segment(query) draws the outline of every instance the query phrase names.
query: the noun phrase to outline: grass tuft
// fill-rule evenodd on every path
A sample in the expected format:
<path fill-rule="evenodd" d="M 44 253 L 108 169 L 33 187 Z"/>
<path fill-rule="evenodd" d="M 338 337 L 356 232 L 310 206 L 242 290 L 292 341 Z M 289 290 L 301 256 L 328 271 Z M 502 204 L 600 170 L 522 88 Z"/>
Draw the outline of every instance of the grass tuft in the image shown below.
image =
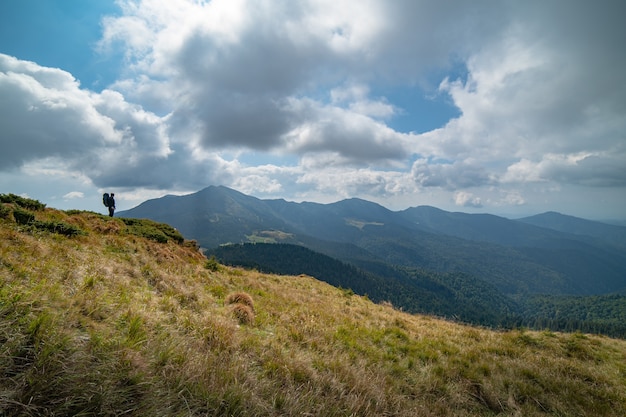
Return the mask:
<path fill-rule="evenodd" d="M 231 309 L 234 317 L 238 320 L 240 324 L 249 325 L 253 324 L 255 318 L 255 314 L 253 310 L 250 306 L 242 304 L 237 303 L 237 304 L 232 305 Z"/>
<path fill-rule="evenodd" d="M 254 312 L 254 305 L 252 297 L 248 294 L 244 292 L 236 292 L 228 295 L 225 300 L 225 304 L 240 304 L 244 305 L 248 307 Z"/>

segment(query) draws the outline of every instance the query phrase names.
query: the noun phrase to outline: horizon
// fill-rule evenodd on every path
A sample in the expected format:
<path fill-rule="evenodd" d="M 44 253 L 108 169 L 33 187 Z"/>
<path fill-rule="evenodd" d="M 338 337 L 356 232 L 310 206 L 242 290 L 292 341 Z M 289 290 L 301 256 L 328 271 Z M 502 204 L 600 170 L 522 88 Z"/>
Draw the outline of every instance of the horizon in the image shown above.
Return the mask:
<path fill-rule="evenodd" d="M 167 197 L 182 197 L 195 194 L 212 187 L 224 187 L 229 189 L 260 200 L 283 200 L 287 202 L 296 204 L 309 203 L 325 205 L 337 203 L 348 200 L 357 199 L 376 204 L 393 212 L 398 212 L 419 207 L 429 207 L 451 213 L 475 214 L 478 215 L 482 214 L 495 216 L 505 218 L 511 220 L 515 220 L 552 213 L 584 220 L 603 223 L 615 226 L 626 227 L 626 214 L 622 217 L 606 218 L 598 218 L 586 217 L 567 212 L 548 209 L 544 211 L 534 212 L 521 212 L 517 213 L 495 212 L 482 211 L 478 209 L 470 210 L 461 210 L 458 208 L 447 209 L 429 204 L 419 204 L 397 208 L 388 207 L 382 202 L 367 199 L 360 197 L 347 197 L 336 200 L 322 202 L 318 201 L 304 200 L 295 200 L 277 196 L 270 197 L 256 196 L 252 194 L 247 194 L 239 190 L 223 185 L 210 185 L 199 190 L 182 193 L 168 193 L 138 201 L 132 206 L 124 205 L 122 209 L 117 203 L 118 195 L 116 192 L 116 205 L 115 216 L 119 213 L 131 210 L 147 202 Z M 61 210 L 82 210 L 91 211 L 104 214 L 108 214 L 107 208 L 102 205 L 102 193 L 96 196 L 97 203 L 90 202 L 87 207 L 79 207 L 73 206 L 66 201 L 60 207 L 41 199 L 25 193 L 12 193 L 22 197 L 31 198 L 46 204 L 46 207 Z M 8 194 L 13 192 L 8 192 L 0 191 L 0 194 Z"/>
<path fill-rule="evenodd" d="M 51 206 L 99 211 L 102 192 L 115 192 L 120 211 L 152 198 L 196 192 L 209 184 L 220 184 L 255 197 L 326 203 L 359 197 L 396 211 L 425 204 L 451 212 L 486 213 L 512 218 L 553 211 L 585 219 L 626 221 L 626 120 L 623 110 L 626 106 L 626 27 L 622 21 L 626 4 L 619 1 L 530 3 L 452 0 L 415 2 L 304 0 L 296 3 L 268 1 L 182 0 L 173 3 L 148 0 L 26 0 L 0 3 L 0 133 L 0 191 L 33 197 Z"/>
<path fill-rule="evenodd" d="M 149 201 L 156 200 L 166 197 L 183 197 L 198 193 L 208 188 L 215 187 L 224 187 L 237 192 L 262 200 L 282 200 L 295 204 L 308 203 L 327 205 L 353 199 L 358 199 L 379 205 L 393 212 L 403 211 L 411 208 L 424 207 L 430 207 L 450 213 L 477 214 L 491 215 L 504 218 L 511 220 L 517 220 L 529 217 L 552 213 L 590 221 L 599 222 L 615 226 L 626 227 L 626 214 L 624 217 L 604 218 L 594 218 L 581 216 L 570 213 L 550 209 L 538 212 L 518 213 L 492 212 L 477 210 L 471 210 L 447 209 L 429 204 L 420 204 L 398 208 L 392 208 L 387 206 L 382 202 L 375 201 L 360 197 L 347 197 L 332 201 L 323 202 L 307 200 L 294 200 L 279 196 L 269 197 L 261 197 L 246 193 L 224 185 L 210 185 L 199 190 L 184 193 L 166 194 L 149 198 L 145 200 L 136 202 L 136 204 L 122 208 L 118 203 L 114 214 L 131 210 Z M 48 203 L 49 202 L 25 193 L 17 193 L 0 191 L 3 194 L 15 194 L 21 197 L 31 198 L 46 204 L 47 207 L 59 210 L 82 210 L 91 211 L 104 214 L 108 214 L 107 208 L 101 204 L 102 194 L 98 194 L 96 199 L 99 203 L 90 202 L 87 207 L 77 207 L 65 202 L 60 206 Z M 118 197 L 116 193 L 116 203 Z"/>
<path fill-rule="evenodd" d="M 393 212 L 399 212 L 413 208 L 424 207 L 428 207 L 451 213 L 476 214 L 483 214 L 501 217 L 511 220 L 516 220 L 525 218 L 553 213 L 564 216 L 577 218 L 579 219 L 626 227 L 626 218 L 620 219 L 594 219 L 581 217 L 570 214 L 552 210 L 538 213 L 533 213 L 520 216 L 509 216 L 502 214 L 498 214 L 478 211 L 474 212 L 462 211 L 458 210 L 454 211 L 447 210 L 434 206 L 426 204 L 416 205 L 398 209 L 393 209 L 386 206 L 382 203 L 365 199 L 358 197 L 350 197 L 324 203 L 305 200 L 297 201 L 279 197 L 269 198 L 263 198 L 248 194 L 223 185 L 211 185 L 194 192 L 183 194 L 168 194 L 158 197 L 146 200 L 132 207 L 115 212 L 122 212 L 131 210 L 147 202 L 161 199 L 167 197 L 184 197 L 199 193 L 213 187 L 218 188 L 223 187 L 233 191 L 241 193 L 247 196 L 256 198 L 260 200 L 282 200 L 287 202 L 296 204 L 309 203 L 324 205 L 332 204 L 355 199 L 378 205 Z"/>

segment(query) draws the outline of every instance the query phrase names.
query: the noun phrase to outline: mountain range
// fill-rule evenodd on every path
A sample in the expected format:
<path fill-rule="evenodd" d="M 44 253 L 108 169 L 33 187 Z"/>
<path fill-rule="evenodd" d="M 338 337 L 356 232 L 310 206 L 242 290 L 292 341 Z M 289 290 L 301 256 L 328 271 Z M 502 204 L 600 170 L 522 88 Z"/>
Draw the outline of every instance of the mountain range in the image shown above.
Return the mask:
<path fill-rule="evenodd" d="M 210 186 L 196 193 L 182 196 L 168 196 L 147 201 L 132 209 L 118 214 L 123 217 L 146 218 L 172 225 L 188 239 L 195 239 L 208 255 L 215 255 L 221 262 L 250 266 L 270 272 L 313 275 L 332 284 L 366 294 L 376 301 L 388 300 L 408 310 L 455 316 L 472 321 L 494 324 L 528 310 L 528 301 L 541 296 L 560 297 L 559 302 L 582 296 L 601 296 L 626 296 L 626 228 L 551 212 L 515 220 L 488 214 L 453 213 L 427 206 L 419 206 L 400 211 L 392 211 L 376 203 L 354 198 L 329 204 L 288 202 L 282 199 L 263 200 L 220 186 Z M 334 261 L 356 270 L 358 274 L 336 273 L 340 268 Z M 287 262 L 296 258 L 301 259 L 300 263 Z M 264 244 L 281 244 L 267 248 Z M 321 256 L 313 262 L 304 261 Z"/>

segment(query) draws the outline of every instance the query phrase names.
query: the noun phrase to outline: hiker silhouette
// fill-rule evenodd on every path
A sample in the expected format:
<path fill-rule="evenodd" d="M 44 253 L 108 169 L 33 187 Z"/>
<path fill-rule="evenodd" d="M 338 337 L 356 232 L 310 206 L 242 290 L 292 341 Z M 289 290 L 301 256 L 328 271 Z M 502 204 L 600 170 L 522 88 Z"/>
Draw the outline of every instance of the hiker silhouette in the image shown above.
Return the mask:
<path fill-rule="evenodd" d="M 114 193 L 109 194 L 104 192 L 103 197 L 103 203 L 108 209 L 110 218 L 111 217 L 113 217 L 115 209 L 115 206 Z"/>

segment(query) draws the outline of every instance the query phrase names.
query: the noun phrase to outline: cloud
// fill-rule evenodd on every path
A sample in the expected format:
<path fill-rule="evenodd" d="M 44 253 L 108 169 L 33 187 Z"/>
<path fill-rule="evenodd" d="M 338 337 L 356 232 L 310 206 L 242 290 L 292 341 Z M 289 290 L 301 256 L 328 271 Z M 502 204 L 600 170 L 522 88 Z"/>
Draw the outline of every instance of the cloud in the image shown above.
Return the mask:
<path fill-rule="evenodd" d="M 423 158 L 415 161 L 412 167 L 411 172 L 413 178 L 416 183 L 423 187 L 438 187 L 450 190 L 488 185 L 494 183 L 487 170 L 478 164 L 474 164 L 470 161 L 456 162 L 451 163 L 428 160 Z"/>
<path fill-rule="evenodd" d="M 467 61 L 468 79 L 444 80 L 440 87 L 441 91 L 449 94 L 463 114 L 457 119 L 453 120 L 444 128 L 425 135 L 429 146 L 424 148 L 443 158 L 481 158 L 486 161 L 509 158 L 536 160 L 546 153 L 561 154 L 567 158 L 582 153 L 607 151 L 624 138 L 626 119 L 622 116 L 626 107 L 626 89 L 623 70 L 626 66 L 626 55 L 606 46 L 615 44 L 617 38 L 625 38 L 626 32 L 615 22 L 615 13 L 619 14 L 621 7 L 614 3 L 607 7 L 588 7 L 582 2 L 575 2 L 564 16 L 561 8 L 526 6 L 514 8 L 518 15 L 516 21 L 499 36 L 484 44 L 482 50 L 471 55 Z"/>
<path fill-rule="evenodd" d="M 333 154 L 333 164 L 404 163 L 411 154 L 423 155 L 429 161 L 441 159 L 453 162 L 447 165 L 422 163 L 413 166 L 413 173 L 419 185 L 451 188 L 493 183 L 496 177 L 508 178 L 507 167 L 549 153 L 574 154 L 607 148 L 623 130 L 624 94 L 611 93 L 610 86 L 623 85 L 622 63 L 611 48 L 600 48 L 618 34 L 600 25 L 602 19 L 615 20 L 611 9 L 589 8 L 576 1 L 565 16 L 553 6 L 509 5 L 496 2 L 455 3 L 455 7 L 419 2 L 367 2 L 356 8 L 345 2 L 307 1 L 296 4 L 268 2 L 181 2 L 176 6 L 162 7 L 151 1 L 124 2 L 125 16 L 106 20 L 103 45 L 121 41 L 139 77 L 126 80 L 126 91 L 144 92 L 148 102 L 169 101 L 154 106 L 171 109 L 169 132 L 174 141 L 190 143 L 207 151 L 234 148 L 295 154 Z M 456 58 L 468 68 L 465 79 L 443 79 L 439 92 L 449 95 L 462 114 L 442 128 L 416 137 L 395 132 L 383 122 L 399 111 L 383 97 L 371 98 L 369 85 L 376 79 L 389 83 L 425 82 L 431 69 L 449 68 Z M 156 84 L 163 93 L 159 100 L 149 86 Z M 619 64 L 613 69 L 603 67 L 607 60 Z M 593 63 L 584 61 L 591 55 L 597 58 Z"/>
<path fill-rule="evenodd" d="M 522 195 L 517 191 L 509 191 L 505 193 L 504 197 L 499 200 L 495 205 L 514 206 L 519 206 L 523 205 L 527 202 Z"/>
<path fill-rule="evenodd" d="M 94 95 L 85 90 L 81 90 L 77 81 L 67 72 L 57 69 L 42 67 L 32 62 L 22 61 L 0 53 L 0 95 L 4 98 L 0 102 L 0 125 L 2 125 L 3 151 L 0 156 L 0 163 L 5 169 L 18 167 L 29 160 L 48 157 L 75 158 L 96 147 L 119 143 L 123 134 L 115 129 L 115 121 L 97 111 Z"/>
<path fill-rule="evenodd" d="M 236 2 L 214 1 L 210 3 L 180 2 L 178 7 L 158 8 L 151 0 L 137 3 L 126 2 L 126 17 L 105 20 L 105 43 L 125 42 L 134 68 L 141 70 L 139 77 L 117 84 L 130 93 L 144 92 L 151 103 L 159 100 L 149 86 L 155 83 L 164 93 L 160 100 L 171 102 L 171 135 L 177 137 L 194 137 L 195 142 L 206 149 L 246 148 L 264 151 L 282 149 L 288 152 L 317 152 L 321 146 L 339 152 L 344 158 L 363 159 L 363 147 L 373 146 L 371 154 L 377 154 L 381 144 L 380 127 L 368 134 L 376 120 L 392 117 L 396 110 L 385 98 L 370 99 L 368 83 L 381 76 L 393 85 L 398 72 L 403 74 L 400 83 L 414 82 L 413 75 L 435 66 L 431 61 L 447 66 L 458 42 L 467 42 L 467 35 L 475 30 L 478 38 L 489 35 L 499 24 L 480 24 L 464 17 L 461 25 L 457 18 L 472 10 L 462 2 L 451 8 L 421 3 L 419 9 L 411 2 L 386 3 L 377 1 L 357 2 L 310 1 L 294 3 L 240 1 Z M 382 150 L 383 158 L 403 158 L 407 153 L 390 149 L 386 139 Z M 296 147 L 292 140 L 295 131 L 299 135 Z M 343 145 L 341 141 L 351 141 L 359 146 Z M 480 3 L 476 9 L 486 10 L 487 4 Z M 155 108 L 167 108 L 162 104 L 154 103 Z M 480 17 L 480 21 L 493 22 L 486 17 Z M 122 24 L 131 18 L 133 25 Z M 312 129 L 314 134 L 301 134 Z"/>
<path fill-rule="evenodd" d="M 355 113 L 378 119 L 390 119 L 398 110 L 384 98 L 373 100 L 369 98 L 369 86 L 360 84 L 356 85 L 340 86 L 331 90 L 330 94 L 332 105 L 344 106 Z"/>
<path fill-rule="evenodd" d="M 623 154 L 619 155 L 610 155 L 585 153 L 567 155 L 559 154 L 546 154 L 538 161 L 532 161 L 524 159 L 508 167 L 502 178 L 502 183 L 527 183 L 552 181 L 561 183 L 582 185 L 596 187 L 626 187 L 626 169 L 624 163 L 626 159 Z"/>
<path fill-rule="evenodd" d="M 384 171 L 364 168 L 347 170 L 337 167 L 328 166 L 317 170 L 306 170 L 298 176 L 297 183 L 300 187 L 307 186 L 303 189 L 312 189 L 311 194 L 332 195 L 331 201 L 357 196 L 367 197 L 377 201 L 395 195 L 416 193 L 417 189 L 407 174 L 393 171 Z"/>
<path fill-rule="evenodd" d="M 70 171 L 86 173 L 96 185 L 137 185 L 168 186 L 173 183 L 156 167 L 172 153 L 164 119 L 142 109 L 140 105 L 128 103 L 120 93 L 109 90 L 97 93 L 81 89 L 77 81 L 67 72 L 57 69 L 42 67 L 36 64 L 0 54 L 0 94 L 7 99 L 0 102 L 0 121 L 3 127 L 3 151 L 0 157 L 3 169 L 16 169 L 37 161 L 53 161 L 58 166 Z"/>
<path fill-rule="evenodd" d="M 69 200 L 76 199 L 80 199 L 84 198 L 84 193 L 82 192 L 77 191 L 73 191 L 64 195 L 63 198 Z"/>
<path fill-rule="evenodd" d="M 325 105 L 307 99 L 299 100 L 293 99 L 290 104 L 293 111 L 301 121 L 293 130 L 285 134 L 284 139 L 285 146 L 287 151 L 295 154 L 318 153 L 332 152 L 337 154 L 337 160 L 357 161 L 361 163 L 402 160 L 409 156 L 408 136 L 397 132 L 383 124 L 371 118 L 355 112 L 338 107 Z"/>
<path fill-rule="evenodd" d="M 475 196 L 471 193 L 463 191 L 459 191 L 454 194 L 454 199 L 455 205 L 465 207 L 480 208 L 483 206 L 480 198 Z"/>

